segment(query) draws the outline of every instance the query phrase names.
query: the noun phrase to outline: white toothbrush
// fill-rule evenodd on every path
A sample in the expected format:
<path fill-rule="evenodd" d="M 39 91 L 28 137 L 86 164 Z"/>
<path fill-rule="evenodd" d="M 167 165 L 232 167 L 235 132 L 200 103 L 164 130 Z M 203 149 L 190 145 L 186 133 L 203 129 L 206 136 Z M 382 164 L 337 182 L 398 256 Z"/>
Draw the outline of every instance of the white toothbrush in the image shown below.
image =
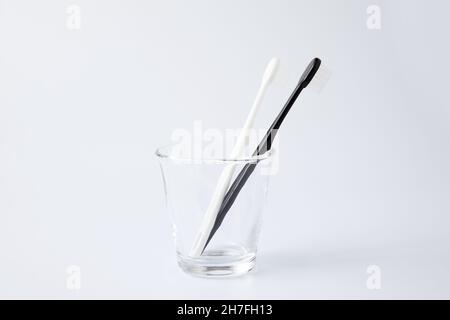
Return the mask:
<path fill-rule="evenodd" d="M 224 197 L 230 185 L 235 169 L 235 165 L 233 164 L 226 165 L 221 174 L 208 207 L 205 215 L 190 252 L 190 256 L 195 257 L 201 255 L 215 221 Z M 247 117 L 244 125 L 230 155 L 230 159 L 236 159 L 240 157 L 246 145 L 247 138 L 250 130 L 253 125 L 256 115 L 264 95 L 269 85 L 272 81 L 276 73 L 278 67 L 279 61 L 277 58 L 272 58 L 268 64 L 265 70 L 260 87 L 257 94 L 251 109 Z"/>

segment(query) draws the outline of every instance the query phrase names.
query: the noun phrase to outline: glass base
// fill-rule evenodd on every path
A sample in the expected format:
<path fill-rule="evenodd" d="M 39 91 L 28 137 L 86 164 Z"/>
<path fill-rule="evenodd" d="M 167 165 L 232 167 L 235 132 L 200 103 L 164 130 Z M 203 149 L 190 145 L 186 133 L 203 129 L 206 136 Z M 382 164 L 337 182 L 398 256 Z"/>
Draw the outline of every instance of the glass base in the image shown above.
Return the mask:
<path fill-rule="evenodd" d="M 180 254 L 177 254 L 178 264 L 183 271 L 191 275 L 199 277 L 214 278 L 234 277 L 241 276 L 252 270 L 255 264 L 256 253 L 250 253 L 242 247 L 231 247 L 226 248 L 206 250 L 199 258 L 187 257 Z"/>

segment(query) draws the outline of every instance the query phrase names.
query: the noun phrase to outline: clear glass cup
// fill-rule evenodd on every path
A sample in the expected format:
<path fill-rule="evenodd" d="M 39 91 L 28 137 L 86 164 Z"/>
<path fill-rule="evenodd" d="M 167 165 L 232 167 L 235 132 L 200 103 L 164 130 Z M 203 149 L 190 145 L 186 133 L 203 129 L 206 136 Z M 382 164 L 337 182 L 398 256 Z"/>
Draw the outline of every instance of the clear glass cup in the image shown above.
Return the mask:
<path fill-rule="evenodd" d="M 259 156 L 240 159 L 205 159 L 183 158 L 174 155 L 171 146 L 158 148 L 156 152 L 161 168 L 163 179 L 166 201 L 166 205 L 171 217 L 175 240 L 178 265 L 188 274 L 205 277 L 216 277 L 237 276 L 245 274 L 254 267 L 258 241 L 262 220 L 262 214 L 266 199 L 270 174 L 272 169 L 271 162 L 272 152 L 268 152 Z M 227 167 L 234 172 L 230 185 L 244 166 L 257 163 L 256 168 L 248 179 L 219 227 L 201 255 L 192 255 L 192 249 L 200 231 L 206 232 L 201 227 L 204 221 L 206 212 L 222 171 Z"/>

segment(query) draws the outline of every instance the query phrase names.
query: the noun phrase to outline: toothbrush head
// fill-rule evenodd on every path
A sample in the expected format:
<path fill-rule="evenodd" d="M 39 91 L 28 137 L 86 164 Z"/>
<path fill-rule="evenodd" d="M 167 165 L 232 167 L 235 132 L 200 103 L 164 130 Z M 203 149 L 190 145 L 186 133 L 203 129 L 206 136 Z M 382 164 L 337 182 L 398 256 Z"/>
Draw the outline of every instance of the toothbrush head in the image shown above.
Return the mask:
<path fill-rule="evenodd" d="M 304 88 L 306 88 L 314 77 L 317 72 L 318 71 L 321 64 L 321 60 L 318 58 L 314 58 L 309 64 L 302 75 L 300 79 L 299 84 L 300 85 Z"/>
<path fill-rule="evenodd" d="M 279 63 L 279 59 L 275 57 L 269 61 L 269 62 L 266 68 L 262 79 L 262 83 L 263 85 L 267 85 L 272 82 L 275 76 L 278 69 Z"/>

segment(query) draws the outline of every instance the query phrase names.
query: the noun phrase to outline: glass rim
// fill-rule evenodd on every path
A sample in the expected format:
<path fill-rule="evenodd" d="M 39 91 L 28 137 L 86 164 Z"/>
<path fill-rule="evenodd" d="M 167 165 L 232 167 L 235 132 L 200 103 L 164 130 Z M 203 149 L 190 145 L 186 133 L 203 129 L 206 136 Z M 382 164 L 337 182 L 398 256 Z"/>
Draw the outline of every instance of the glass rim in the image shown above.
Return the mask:
<path fill-rule="evenodd" d="M 155 151 L 155 155 L 160 159 L 166 159 L 175 161 L 192 162 L 207 162 L 230 163 L 253 163 L 265 160 L 269 158 L 273 153 L 273 149 L 269 150 L 262 154 L 254 156 L 250 156 L 234 158 L 224 157 L 186 157 L 173 155 L 171 152 L 164 151 L 169 149 L 175 145 L 173 144 L 169 144 L 158 147 Z"/>

